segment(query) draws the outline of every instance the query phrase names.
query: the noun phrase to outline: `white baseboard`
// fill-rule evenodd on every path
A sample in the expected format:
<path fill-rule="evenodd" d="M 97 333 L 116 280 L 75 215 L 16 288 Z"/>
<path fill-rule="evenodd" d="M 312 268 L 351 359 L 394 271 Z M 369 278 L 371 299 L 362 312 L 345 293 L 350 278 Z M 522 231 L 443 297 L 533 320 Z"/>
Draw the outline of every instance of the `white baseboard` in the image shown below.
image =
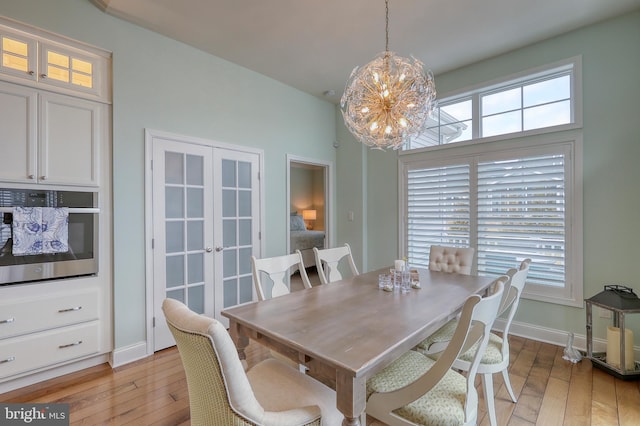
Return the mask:
<path fill-rule="evenodd" d="M 108 353 L 100 355 L 78 361 L 76 361 L 60 366 L 54 368 L 44 369 L 40 371 L 27 373 L 21 377 L 14 378 L 0 384 L 0 394 L 31 385 L 47 380 L 99 365 L 108 362 Z"/>
<path fill-rule="evenodd" d="M 552 329 L 531 324 L 514 321 L 511 326 L 510 334 L 534 340 L 552 344 L 559 346 L 566 347 L 568 341 L 569 333 L 565 331 L 556 329 Z M 574 334 L 573 348 L 577 349 L 586 354 L 587 343 L 586 334 Z M 606 352 L 607 343 L 606 339 L 593 338 L 593 352 Z M 494 328 L 499 331 L 503 331 L 506 320 L 498 318 L 494 324 Z M 640 359 L 640 347 L 634 346 L 635 360 Z"/>
<path fill-rule="evenodd" d="M 147 341 L 142 341 L 137 343 L 121 348 L 114 350 L 110 361 L 113 368 L 115 368 L 134 361 L 144 358 L 152 354 L 147 353 Z"/>

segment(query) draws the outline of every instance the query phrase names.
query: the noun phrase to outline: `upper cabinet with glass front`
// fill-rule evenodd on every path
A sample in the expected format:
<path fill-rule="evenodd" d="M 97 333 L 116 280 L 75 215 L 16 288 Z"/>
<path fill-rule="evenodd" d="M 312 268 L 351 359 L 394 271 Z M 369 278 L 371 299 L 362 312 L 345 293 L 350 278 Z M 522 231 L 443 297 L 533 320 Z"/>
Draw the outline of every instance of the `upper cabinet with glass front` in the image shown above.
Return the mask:
<path fill-rule="evenodd" d="M 64 40 L 60 41 L 41 38 L 35 35 L 0 25 L 0 52 L 2 60 L 0 66 L 0 78 L 5 80 L 53 91 L 106 102 L 110 101 L 109 63 L 109 59 L 97 49 L 82 45 L 76 47 L 70 41 Z"/>

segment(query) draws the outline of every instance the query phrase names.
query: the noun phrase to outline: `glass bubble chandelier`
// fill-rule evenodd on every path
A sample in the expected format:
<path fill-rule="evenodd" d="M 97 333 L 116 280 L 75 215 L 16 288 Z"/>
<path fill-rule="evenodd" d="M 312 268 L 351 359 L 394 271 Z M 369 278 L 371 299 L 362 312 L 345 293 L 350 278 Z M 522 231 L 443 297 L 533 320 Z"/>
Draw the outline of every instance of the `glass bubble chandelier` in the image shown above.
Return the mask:
<path fill-rule="evenodd" d="M 360 142 L 370 147 L 380 149 L 399 149 L 412 138 L 422 133 L 428 117 L 436 103 L 436 93 L 433 75 L 429 70 L 425 71 L 424 64 L 415 58 L 403 58 L 388 50 L 389 42 L 389 17 L 388 0 L 385 0 L 386 22 L 386 40 L 385 51 L 379 54 L 369 63 L 361 67 L 354 68 L 347 82 L 341 101 L 341 108 L 346 126 Z"/>

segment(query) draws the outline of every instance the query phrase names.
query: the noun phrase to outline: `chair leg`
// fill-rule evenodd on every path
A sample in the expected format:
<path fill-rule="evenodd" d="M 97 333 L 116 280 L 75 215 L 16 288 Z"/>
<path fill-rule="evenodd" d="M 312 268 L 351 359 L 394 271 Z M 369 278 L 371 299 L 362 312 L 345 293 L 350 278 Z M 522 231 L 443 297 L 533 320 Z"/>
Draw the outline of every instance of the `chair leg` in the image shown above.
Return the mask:
<path fill-rule="evenodd" d="M 517 402 L 517 398 L 516 398 L 511 385 L 507 369 L 506 368 L 502 370 L 502 374 L 504 381 L 505 385 L 510 396 L 512 401 L 515 403 Z"/>
<path fill-rule="evenodd" d="M 486 404 L 489 417 L 490 425 L 495 426 L 497 425 L 493 388 L 493 383 L 492 374 L 482 374 L 482 380 L 483 390 Z"/>

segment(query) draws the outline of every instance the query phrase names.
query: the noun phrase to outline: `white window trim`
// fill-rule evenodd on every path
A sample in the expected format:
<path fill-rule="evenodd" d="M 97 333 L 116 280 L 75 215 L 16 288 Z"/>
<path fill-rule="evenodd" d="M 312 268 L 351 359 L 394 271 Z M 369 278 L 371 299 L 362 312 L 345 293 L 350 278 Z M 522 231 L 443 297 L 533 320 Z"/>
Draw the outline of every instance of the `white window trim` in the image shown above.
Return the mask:
<path fill-rule="evenodd" d="M 473 104 L 472 114 L 473 136 L 471 140 L 442 145 L 404 150 L 398 150 L 398 156 L 411 155 L 422 152 L 429 152 L 449 148 L 466 146 L 537 135 L 567 131 L 583 127 L 582 70 L 582 54 L 563 60 L 530 69 L 486 82 L 464 88 L 460 90 L 446 93 L 441 98 L 442 104 L 452 103 L 469 97 Z M 481 118 L 478 104 L 480 93 L 485 93 L 509 86 L 545 77 L 551 74 L 572 69 L 573 76 L 571 90 L 571 95 L 573 104 L 572 115 L 572 123 L 505 134 L 482 138 L 478 138 Z"/>
<path fill-rule="evenodd" d="M 473 156 L 476 160 L 490 153 L 495 155 L 503 152 L 507 154 L 516 150 L 520 153 L 526 152 L 526 147 L 539 148 L 549 147 L 557 150 L 557 146 L 564 145 L 567 158 L 565 180 L 566 196 L 565 203 L 568 209 L 565 225 L 566 245 L 565 256 L 567 281 L 562 289 L 558 289 L 532 284 L 525 287 L 523 297 L 528 299 L 577 307 L 583 307 L 583 242 L 582 238 L 583 228 L 583 190 L 582 171 L 583 145 L 581 131 L 574 130 L 569 132 L 545 133 L 534 135 L 510 135 L 509 140 L 496 140 L 491 143 L 454 144 L 441 146 L 436 149 L 410 151 L 412 155 L 401 155 L 398 159 L 399 203 L 399 245 L 402 251 L 401 256 L 407 256 L 407 209 L 408 197 L 407 178 L 408 170 L 415 167 L 417 163 L 425 167 L 438 167 L 464 160 L 468 161 Z M 472 247 L 478 240 L 471 234 Z M 471 218 L 473 228 L 476 220 L 475 216 Z M 475 202 L 475 194 L 470 202 Z"/>

